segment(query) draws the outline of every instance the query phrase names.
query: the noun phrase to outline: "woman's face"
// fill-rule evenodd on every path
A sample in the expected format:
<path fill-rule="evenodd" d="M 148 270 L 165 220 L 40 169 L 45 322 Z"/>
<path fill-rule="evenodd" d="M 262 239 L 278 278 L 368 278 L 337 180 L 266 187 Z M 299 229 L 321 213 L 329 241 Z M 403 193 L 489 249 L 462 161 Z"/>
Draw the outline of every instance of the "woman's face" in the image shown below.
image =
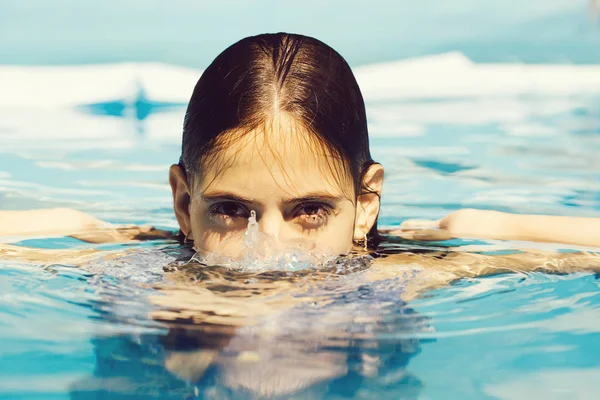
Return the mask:
<path fill-rule="evenodd" d="M 193 240 L 196 250 L 213 253 L 225 239 L 229 242 L 241 237 L 246 229 L 251 210 L 255 211 L 260 230 L 281 242 L 304 240 L 314 241 L 320 248 L 337 255 L 347 253 L 352 249 L 353 239 L 362 239 L 375 222 L 379 208 L 379 198 L 375 194 L 362 195 L 356 200 L 352 179 L 346 172 L 341 161 L 336 159 L 315 142 L 311 134 L 285 121 L 278 121 L 269 125 L 269 129 L 262 129 L 238 136 L 211 158 L 205 161 L 192 187 L 188 187 L 184 175 L 178 166 L 171 167 L 170 178 L 174 199 L 176 216 L 183 233 Z M 376 192 L 380 192 L 383 175 L 381 165 L 374 165 L 366 175 L 367 183 Z"/>

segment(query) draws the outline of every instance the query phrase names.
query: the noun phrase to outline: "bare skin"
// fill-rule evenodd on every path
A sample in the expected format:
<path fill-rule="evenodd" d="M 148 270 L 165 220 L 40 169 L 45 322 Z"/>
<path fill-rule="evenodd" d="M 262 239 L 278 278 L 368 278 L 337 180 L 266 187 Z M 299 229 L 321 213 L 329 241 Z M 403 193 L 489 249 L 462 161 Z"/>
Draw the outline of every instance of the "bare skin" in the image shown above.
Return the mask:
<path fill-rule="evenodd" d="M 560 243 L 581 246 L 600 247 L 600 218 L 571 217 L 540 215 L 521 215 L 492 211 L 469 209 L 463 209 L 454 212 L 439 220 L 432 221 L 426 220 L 409 220 L 402 224 L 399 229 L 390 231 L 391 234 L 411 240 L 443 240 L 451 238 L 477 238 L 486 239 Z"/>
<path fill-rule="evenodd" d="M 14 259 L 33 262 L 56 263 L 60 262 L 75 265 L 81 265 L 99 256 L 101 252 L 95 249 L 73 249 L 65 250 L 37 249 L 7 244 L 13 241 L 35 237 L 72 237 L 87 243 L 99 244 L 108 243 L 114 243 L 168 238 L 173 237 L 173 233 L 156 229 L 148 226 L 119 226 L 108 223 L 83 212 L 67 208 L 48 209 L 17 211 L 0 211 L 0 259 Z"/>

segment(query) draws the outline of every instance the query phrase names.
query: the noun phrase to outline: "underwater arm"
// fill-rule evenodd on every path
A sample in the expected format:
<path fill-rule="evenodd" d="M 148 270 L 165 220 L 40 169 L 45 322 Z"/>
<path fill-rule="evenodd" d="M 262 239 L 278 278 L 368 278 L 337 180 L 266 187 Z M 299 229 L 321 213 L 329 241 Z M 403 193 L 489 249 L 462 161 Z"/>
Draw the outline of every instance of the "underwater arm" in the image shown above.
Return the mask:
<path fill-rule="evenodd" d="M 57 263 L 62 263 L 76 265 L 80 265 L 91 259 L 101 251 L 93 249 L 79 249 L 57 250 L 32 248 L 20 246 L 16 246 L 0 243 L 0 260 L 14 260 L 28 262 Z"/>
<path fill-rule="evenodd" d="M 563 274 L 579 272 L 600 273 L 600 254 L 588 252 L 556 253 L 534 250 L 525 252 L 519 252 L 512 254 L 492 255 L 455 251 L 442 253 L 418 254 L 407 252 L 377 259 L 367 275 L 371 280 L 375 281 L 405 277 L 405 287 L 402 296 L 403 300 L 409 301 L 431 290 L 446 286 L 461 279 L 512 273 L 527 273 L 538 272 L 554 274 Z M 411 268 L 416 268 L 413 273 L 409 273 Z"/>
<path fill-rule="evenodd" d="M 404 238 L 416 240 L 442 240 L 454 237 L 482 239 L 511 240 L 560 243 L 582 246 L 600 247 L 600 218 L 593 218 L 554 216 L 513 214 L 494 211 L 469 209 L 463 209 L 452 213 L 440 220 L 434 221 L 409 220 L 402 224 L 400 229 L 392 231 L 390 233 Z"/>
<path fill-rule="evenodd" d="M 108 223 L 83 212 L 67 208 L 55 208 L 53 209 L 46 209 L 19 211 L 0 211 L 0 237 L 30 237 L 41 236 L 45 237 L 70 236 L 89 243 L 107 243 L 140 240 L 163 239 L 172 237 L 174 233 L 147 227 L 130 226 L 122 227 Z"/>
<path fill-rule="evenodd" d="M 472 277 L 496 275 L 506 273 L 525 273 L 538 272 L 554 274 L 566 274 L 580 272 L 600 273 L 600 254 L 591 252 L 577 252 L 559 253 L 535 250 L 522 251 L 511 254 L 493 255 L 457 252 L 448 257 L 446 268 L 450 268 L 459 277 Z"/>

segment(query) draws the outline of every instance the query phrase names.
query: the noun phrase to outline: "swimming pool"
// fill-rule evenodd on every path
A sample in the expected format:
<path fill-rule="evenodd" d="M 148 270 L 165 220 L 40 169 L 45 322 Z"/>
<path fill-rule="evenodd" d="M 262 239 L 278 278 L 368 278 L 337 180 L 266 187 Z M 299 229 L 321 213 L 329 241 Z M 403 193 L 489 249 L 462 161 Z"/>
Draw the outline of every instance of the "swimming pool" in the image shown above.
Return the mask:
<path fill-rule="evenodd" d="M 229 336 L 222 364 L 235 354 L 253 370 L 263 368 L 266 374 L 290 378 L 278 385 L 295 387 L 294 374 L 318 374 L 313 383 L 294 394 L 295 398 L 401 398 L 446 399 L 595 398 L 594 382 L 600 375 L 600 301 L 597 277 L 590 274 L 552 275 L 533 273 L 466 279 L 405 304 L 400 301 L 396 284 L 366 283 L 350 276 L 337 286 L 316 286 L 310 296 L 328 296 L 327 306 L 291 307 L 284 312 L 257 316 L 258 325 Z M 362 67 L 356 72 L 367 101 L 373 156 L 387 168 L 381 225 L 395 225 L 408 218 L 437 218 L 461 206 L 529 213 L 600 216 L 600 72 L 599 67 L 498 65 L 475 65 L 458 53 L 409 61 Z M 21 97 L 0 98 L 0 209 L 65 206 L 81 209 L 111 222 L 145 224 L 175 229 L 166 170 L 177 160 L 184 103 L 199 72 L 170 66 L 132 64 L 74 69 L 33 68 L 27 72 L 30 80 L 52 77 L 52 84 L 73 88 L 44 97 L 37 86 L 27 89 L 12 69 L 1 74 Z M 162 279 L 162 268 L 168 259 L 151 251 L 165 242 L 121 246 L 138 252 L 118 262 L 104 261 L 92 268 L 0 262 L 0 398 L 130 398 L 253 398 L 250 388 L 257 378 L 246 370 L 231 376 L 213 368 L 199 381 L 180 379 L 191 371 L 165 368 L 165 364 L 197 365 L 214 356 L 196 352 L 192 359 L 173 356 L 202 346 L 193 339 L 193 329 L 170 330 L 147 315 L 156 311 L 157 292 L 147 284 Z M 532 246 L 525 243 L 454 240 L 440 245 L 493 253 Z M 39 238 L 19 242 L 25 245 L 46 248 L 94 247 L 68 238 Z M 546 244 L 534 246 L 549 251 L 572 250 L 567 246 Z M 102 77 L 101 84 L 83 84 L 87 73 Z M 217 341 L 227 333 L 218 331 L 205 339 Z"/>

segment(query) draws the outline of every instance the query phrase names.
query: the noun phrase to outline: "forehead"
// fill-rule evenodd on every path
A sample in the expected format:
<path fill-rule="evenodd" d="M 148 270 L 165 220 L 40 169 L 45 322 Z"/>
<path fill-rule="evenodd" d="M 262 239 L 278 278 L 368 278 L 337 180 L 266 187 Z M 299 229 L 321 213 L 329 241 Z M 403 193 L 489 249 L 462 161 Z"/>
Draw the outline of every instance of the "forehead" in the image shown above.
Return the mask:
<path fill-rule="evenodd" d="M 202 162 L 199 184 L 203 193 L 210 190 L 226 191 L 254 198 L 277 195 L 302 197 L 303 194 L 318 192 L 352 199 L 354 190 L 351 177 L 342 159 L 321 142 L 317 136 L 292 120 L 285 118 L 277 118 L 249 132 L 234 131 L 223 134 L 213 153 L 208 155 Z"/>

